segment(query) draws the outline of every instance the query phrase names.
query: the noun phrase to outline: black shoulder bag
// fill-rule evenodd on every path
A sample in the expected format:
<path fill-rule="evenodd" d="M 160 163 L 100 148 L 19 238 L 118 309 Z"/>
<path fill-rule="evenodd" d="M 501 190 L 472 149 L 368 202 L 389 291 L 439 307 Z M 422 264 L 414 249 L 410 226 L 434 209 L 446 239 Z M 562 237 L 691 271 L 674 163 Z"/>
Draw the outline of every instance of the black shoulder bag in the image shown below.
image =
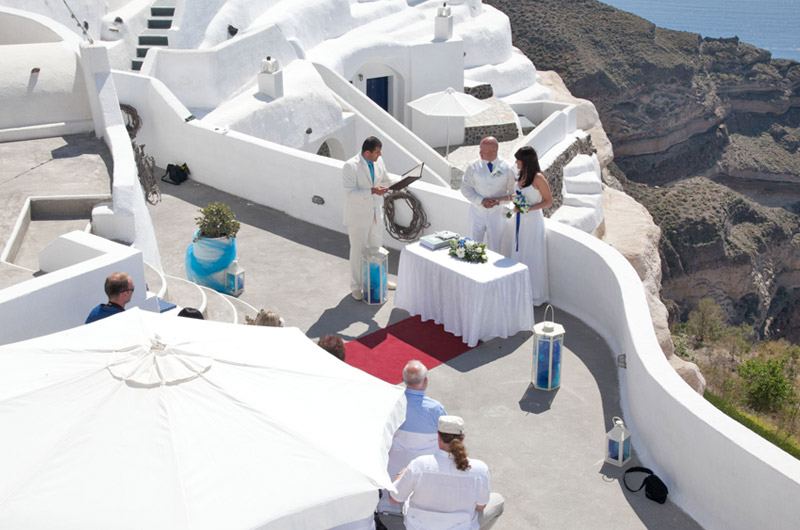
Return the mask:
<path fill-rule="evenodd" d="M 668 489 L 661 479 L 652 472 L 649 468 L 641 467 L 633 467 L 625 471 L 623 478 L 623 482 L 626 488 L 632 492 L 639 492 L 644 486 L 646 497 L 654 501 L 662 504 L 666 501 L 668 493 Z M 628 474 L 633 472 L 642 472 L 647 474 L 639 488 L 633 489 L 628 486 L 626 480 Z"/>
<path fill-rule="evenodd" d="M 165 174 L 161 179 L 163 181 L 171 184 L 178 185 L 187 180 L 190 172 L 187 164 L 168 164 Z"/>

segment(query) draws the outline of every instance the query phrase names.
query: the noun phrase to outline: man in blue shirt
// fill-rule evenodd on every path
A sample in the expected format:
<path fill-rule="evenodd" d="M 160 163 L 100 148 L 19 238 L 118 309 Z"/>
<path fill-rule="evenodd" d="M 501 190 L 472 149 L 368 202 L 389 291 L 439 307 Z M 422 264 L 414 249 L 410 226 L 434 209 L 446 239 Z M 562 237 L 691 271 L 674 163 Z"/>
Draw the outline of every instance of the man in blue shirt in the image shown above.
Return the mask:
<path fill-rule="evenodd" d="M 104 288 L 106 294 L 109 300 L 107 304 L 100 304 L 93 309 L 88 316 L 85 322 L 87 324 L 91 323 L 121 312 L 125 310 L 125 305 L 130 302 L 134 292 L 134 286 L 132 278 L 126 272 L 117 272 L 110 275 L 105 281 Z"/>
<path fill-rule="evenodd" d="M 433 454 L 438 451 L 438 425 L 439 417 L 447 414 L 443 406 L 437 401 L 424 395 L 428 384 L 427 369 L 419 360 L 413 360 L 408 362 L 403 371 L 403 380 L 406 386 L 407 411 L 405 421 L 395 433 L 389 455 L 388 473 L 393 478 L 415 458 L 419 456 Z M 378 506 L 378 512 L 401 514 L 401 505 L 391 503 L 385 491 Z"/>

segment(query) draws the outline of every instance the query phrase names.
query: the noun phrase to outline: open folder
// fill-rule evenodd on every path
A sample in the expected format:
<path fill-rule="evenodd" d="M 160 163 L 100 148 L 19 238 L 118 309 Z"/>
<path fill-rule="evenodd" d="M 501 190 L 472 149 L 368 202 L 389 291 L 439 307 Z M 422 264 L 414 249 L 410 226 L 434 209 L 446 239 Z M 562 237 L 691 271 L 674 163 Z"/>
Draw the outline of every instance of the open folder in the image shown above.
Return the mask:
<path fill-rule="evenodd" d="M 399 181 L 389 187 L 389 189 L 394 191 L 398 191 L 405 188 L 413 182 L 421 178 L 424 165 L 424 162 L 423 162 L 404 173 Z"/>

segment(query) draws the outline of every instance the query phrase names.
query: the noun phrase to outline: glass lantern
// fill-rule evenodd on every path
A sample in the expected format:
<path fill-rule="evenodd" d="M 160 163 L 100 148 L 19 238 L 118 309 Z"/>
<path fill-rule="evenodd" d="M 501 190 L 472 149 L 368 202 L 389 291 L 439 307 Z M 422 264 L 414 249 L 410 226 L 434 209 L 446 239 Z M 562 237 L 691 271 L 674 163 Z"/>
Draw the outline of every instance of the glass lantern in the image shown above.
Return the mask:
<path fill-rule="evenodd" d="M 244 291 L 245 269 L 238 264 L 238 259 L 235 259 L 230 266 L 225 269 L 224 274 L 224 285 L 226 293 L 238 297 Z"/>
<path fill-rule="evenodd" d="M 623 420 L 617 416 L 613 418 L 614 427 L 606 434 L 607 443 L 605 462 L 620 466 L 624 466 L 631 459 L 631 433 L 625 428 Z"/>
<path fill-rule="evenodd" d="M 362 259 L 362 288 L 363 300 L 369 305 L 383 304 L 387 299 L 388 265 L 388 251 L 382 247 L 372 247 L 365 249 Z"/>
<path fill-rule="evenodd" d="M 534 326 L 534 341 L 532 379 L 534 385 L 537 389 L 552 390 L 560 386 L 562 348 L 565 330 L 560 324 L 547 320 L 547 313 L 549 309 L 554 318 L 553 306 L 547 305 L 544 320 Z"/>

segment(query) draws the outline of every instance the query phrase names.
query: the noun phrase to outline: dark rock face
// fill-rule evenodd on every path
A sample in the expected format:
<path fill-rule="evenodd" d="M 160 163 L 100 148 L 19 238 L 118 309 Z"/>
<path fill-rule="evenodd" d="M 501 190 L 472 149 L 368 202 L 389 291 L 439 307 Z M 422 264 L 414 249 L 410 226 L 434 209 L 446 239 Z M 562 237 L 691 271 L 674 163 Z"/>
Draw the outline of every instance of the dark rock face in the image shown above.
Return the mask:
<path fill-rule="evenodd" d="M 642 184 L 625 182 L 625 190 L 645 206 L 662 229 L 662 296 L 674 302 L 670 309 L 685 319 L 701 298 L 713 297 L 727 313 L 732 322 L 744 322 L 753 326 L 765 336 L 785 336 L 792 331 L 788 325 L 792 317 L 800 311 L 800 290 L 796 287 L 800 278 L 800 221 L 797 216 L 779 208 L 767 208 L 702 176 L 679 182 L 665 188 L 651 188 Z"/>
<path fill-rule="evenodd" d="M 778 123 L 789 109 L 800 107 L 800 64 L 784 60 L 772 60 L 769 52 L 741 42 L 738 38 L 718 39 L 702 38 L 696 34 L 662 29 L 645 20 L 592 0 L 541 0 L 529 2 L 488 0 L 510 16 L 515 44 L 530 57 L 539 69 L 557 71 L 575 96 L 593 100 L 614 147 L 616 162 L 630 180 L 658 184 L 706 173 L 731 145 L 718 126 L 734 118 L 738 123 L 747 122 L 750 116 L 767 116 Z M 798 178 L 800 157 L 795 149 L 783 154 L 782 168 L 763 168 L 766 178 L 780 174 L 782 178 Z M 794 132 L 786 145 L 793 146 Z"/>
<path fill-rule="evenodd" d="M 732 323 L 748 322 L 767 336 L 800 339 L 789 323 L 800 314 L 800 144 L 800 63 L 771 59 L 770 53 L 733 38 L 715 39 L 659 28 L 646 20 L 592 0 L 486 0 L 510 17 L 514 42 L 541 70 L 556 70 L 574 95 L 593 101 L 614 148 L 615 163 L 608 168 L 624 185 L 624 190 L 647 207 L 662 230 L 661 252 L 663 275 L 662 297 L 673 318 L 685 317 L 702 297 L 712 297 L 725 309 Z"/>

